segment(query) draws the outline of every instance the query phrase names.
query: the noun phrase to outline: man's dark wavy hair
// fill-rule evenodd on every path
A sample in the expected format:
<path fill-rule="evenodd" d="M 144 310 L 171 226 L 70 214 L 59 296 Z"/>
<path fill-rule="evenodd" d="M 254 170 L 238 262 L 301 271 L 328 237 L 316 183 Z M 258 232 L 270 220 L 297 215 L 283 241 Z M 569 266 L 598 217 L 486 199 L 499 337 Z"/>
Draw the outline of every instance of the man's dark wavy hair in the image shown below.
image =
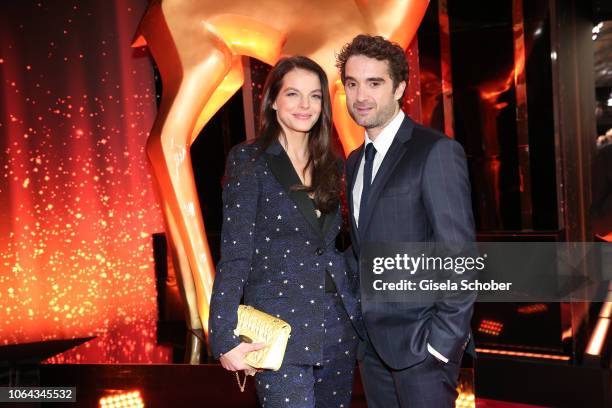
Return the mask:
<path fill-rule="evenodd" d="M 404 50 L 399 44 L 389 41 L 380 36 L 375 36 L 360 34 L 354 38 L 350 43 L 345 44 L 340 52 L 336 57 L 336 66 L 340 71 L 342 83 L 345 84 L 345 69 L 348 59 L 352 56 L 361 55 L 383 61 L 387 61 L 388 65 L 389 74 L 393 82 L 394 91 L 402 81 L 407 82 L 409 70 Z"/>

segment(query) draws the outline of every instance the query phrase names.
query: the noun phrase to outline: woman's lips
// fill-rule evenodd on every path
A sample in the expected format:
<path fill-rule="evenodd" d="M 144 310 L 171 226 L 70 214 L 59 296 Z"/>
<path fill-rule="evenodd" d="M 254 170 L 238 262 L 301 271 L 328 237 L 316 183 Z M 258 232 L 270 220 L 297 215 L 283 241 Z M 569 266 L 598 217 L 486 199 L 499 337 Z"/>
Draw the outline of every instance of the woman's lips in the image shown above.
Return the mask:
<path fill-rule="evenodd" d="M 310 114 L 293 114 L 293 115 L 296 119 L 303 120 L 307 120 L 311 118 L 313 116 Z"/>

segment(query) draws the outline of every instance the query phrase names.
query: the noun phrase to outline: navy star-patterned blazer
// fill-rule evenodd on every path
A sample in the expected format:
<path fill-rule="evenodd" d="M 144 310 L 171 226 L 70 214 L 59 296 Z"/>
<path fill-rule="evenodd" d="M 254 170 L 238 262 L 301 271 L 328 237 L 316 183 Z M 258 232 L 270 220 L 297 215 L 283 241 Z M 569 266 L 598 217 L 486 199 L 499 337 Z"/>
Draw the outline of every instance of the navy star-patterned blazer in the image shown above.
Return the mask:
<path fill-rule="evenodd" d="M 359 333 L 363 333 L 358 297 L 358 277 L 347 269 L 344 257 L 335 247 L 335 240 L 342 224 L 340 209 L 326 216 L 322 228 L 316 216 L 314 206 L 306 194 L 289 191 L 280 181 L 297 175 L 294 169 L 288 176 L 286 162 L 289 158 L 280 144 L 276 142 L 269 146 L 263 154 L 258 154 L 259 145 L 243 143 L 233 148 L 228 155 L 223 194 L 224 205 L 220 260 L 217 266 L 210 307 L 209 326 L 209 338 L 213 356 L 217 358 L 240 344 L 240 340 L 233 332 L 237 325 L 237 309 L 243 297 L 243 303 L 282 319 L 289 323 L 292 329 L 285 356 L 284 363 L 316 365 L 322 361 L 324 302 L 329 296 L 325 291 L 326 273 L 331 276 L 349 317 Z"/>

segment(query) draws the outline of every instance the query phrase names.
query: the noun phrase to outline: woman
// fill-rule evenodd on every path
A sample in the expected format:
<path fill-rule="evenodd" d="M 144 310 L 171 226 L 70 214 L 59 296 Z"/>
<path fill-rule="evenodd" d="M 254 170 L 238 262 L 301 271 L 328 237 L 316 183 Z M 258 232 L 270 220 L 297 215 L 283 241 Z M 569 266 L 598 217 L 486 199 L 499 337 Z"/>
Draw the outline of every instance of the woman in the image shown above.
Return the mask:
<path fill-rule="evenodd" d="M 260 371 L 255 376 L 258 397 L 263 407 L 298 407 L 349 406 L 357 341 L 356 327 L 360 330 L 361 319 L 356 296 L 358 278 L 347 271 L 343 256 L 335 249 L 335 239 L 341 228 L 340 197 L 342 188 L 341 163 L 332 152 L 330 99 L 326 74 L 313 60 L 298 56 L 283 59 L 271 70 L 264 87 L 259 135 L 255 143 L 236 146 L 228 155 L 223 195 L 224 209 L 221 250 L 211 301 L 209 332 L 213 357 L 219 358 L 223 367 L 231 371 L 249 369 L 243 360 L 245 354 L 263 346 L 243 343 L 232 333 L 237 325 L 237 309 L 243 297 L 245 304 L 285 320 L 292 329 L 280 371 Z"/>

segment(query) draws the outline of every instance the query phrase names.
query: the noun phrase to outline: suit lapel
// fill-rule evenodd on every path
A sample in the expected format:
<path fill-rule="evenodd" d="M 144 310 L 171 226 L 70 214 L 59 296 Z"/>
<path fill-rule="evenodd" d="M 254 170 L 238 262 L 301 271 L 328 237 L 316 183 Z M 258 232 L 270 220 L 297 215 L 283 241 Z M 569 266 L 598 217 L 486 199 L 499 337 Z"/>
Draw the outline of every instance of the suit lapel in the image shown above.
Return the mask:
<path fill-rule="evenodd" d="M 334 212 L 335 213 L 322 214 L 323 217 L 325 217 L 323 223 L 322 231 L 321 232 L 324 237 L 326 237 L 330 230 L 338 214 L 338 211 Z"/>
<path fill-rule="evenodd" d="M 392 174 L 395 168 L 407 150 L 406 143 L 412 136 L 412 132 L 415 124 L 406 116 L 403 121 L 401 126 L 383 160 L 373 181 L 369 195 L 365 213 L 360 216 L 358 234 L 361 237 L 366 230 L 371 219 L 374 207 L 386 183 Z"/>
<path fill-rule="evenodd" d="M 296 205 L 298 209 L 307 221 L 316 235 L 322 235 L 320 225 L 315 213 L 315 208 L 312 202 L 304 191 L 291 191 L 291 186 L 302 183 L 295 171 L 291 162 L 280 144 L 277 142 L 271 145 L 266 151 L 265 158 L 269 168 L 279 183 Z M 325 223 L 327 224 L 329 218 L 333 219 L 333 214 L 326 215 Z"/>
<path fill-rule="evenodd" d="M 340 204 L 335 212 L 326 214 L 326 216 L 322 233 L 323 239 L 326 244 L 330 242 L 335 240 L 339 232 L 339 227 L 343 224 L 341 207 Z"/>
<path fill-rule="evenodd" d="M 346 192 L 349 211 L 348 210 L 351 225 L 352 241 L 355 242 L 359 239 L 359 235 L 357 232 L 357 227 L 353 212 L 354 207 L 353 196 L 353 189 L 355 184 L 360 162 L 361 162 L 364 152 L 364 142 L 360 147 L 355 150 L 354 154 L 351 155 L 347 164 L 347 188 Z"/>

